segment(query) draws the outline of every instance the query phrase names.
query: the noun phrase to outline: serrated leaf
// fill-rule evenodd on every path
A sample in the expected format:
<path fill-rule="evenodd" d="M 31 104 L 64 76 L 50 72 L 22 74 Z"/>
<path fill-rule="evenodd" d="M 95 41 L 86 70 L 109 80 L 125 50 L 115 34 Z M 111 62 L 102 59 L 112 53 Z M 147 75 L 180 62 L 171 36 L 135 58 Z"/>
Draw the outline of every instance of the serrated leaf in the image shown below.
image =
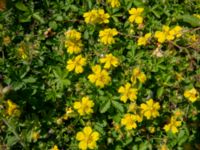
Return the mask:
<path fill-rule="evenodd" d="M 113 107 L 114 107 L 122 113 L 124 112 L 124 108 L 122 104 L 121 103 L 114 100 L 112 102 Z"/>
<path fill-rule="evenodd" d="M 14 136 L 8 136 L 7 139 L 7 144 L 10 148 L 11 147 L 16 144 L 19 140 L 20 139 L 18 139 Z"/>
<path fill-rule="evenodd" d="M 100 113 L 104 113 L 109 109 L 111 105 L 111 101 L 107 99 L 100 107 Z"/>
<path fill-rule="evenodd" d="M 36 82 L 37 79 L 33 77 L 30 77 L 22 80 L 26 83 L 32 83 Z"/>

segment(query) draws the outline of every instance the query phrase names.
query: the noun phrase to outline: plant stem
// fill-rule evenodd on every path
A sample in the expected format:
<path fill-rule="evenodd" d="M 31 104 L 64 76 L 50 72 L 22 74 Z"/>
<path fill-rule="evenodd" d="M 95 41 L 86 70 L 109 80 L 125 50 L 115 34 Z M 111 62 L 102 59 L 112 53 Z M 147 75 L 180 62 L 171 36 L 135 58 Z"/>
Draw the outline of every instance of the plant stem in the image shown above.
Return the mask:
<path fill-rule="evenodd" d="M 8 122 L 6 119 L 2 118 L 2 120 L 8 127 L 9 128 L 10 128 L 12 132 L 19 141 L 23 148 L 26 149 L 27 149 L 27 148 L 26 144 L 22 141 L 18 134 L 15 130 Z"/>

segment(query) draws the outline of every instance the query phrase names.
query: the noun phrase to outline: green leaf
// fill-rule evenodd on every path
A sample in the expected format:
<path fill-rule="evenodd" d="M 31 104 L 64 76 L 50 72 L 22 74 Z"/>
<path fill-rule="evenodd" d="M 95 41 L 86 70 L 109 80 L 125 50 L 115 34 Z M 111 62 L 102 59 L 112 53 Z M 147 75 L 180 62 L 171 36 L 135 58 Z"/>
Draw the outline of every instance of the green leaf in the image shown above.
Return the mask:
<path fill-rule="evenodd" d="M 144 3 L 140 0 L 134 0 L 133 2 L 135 6 L 140 7 L 144 7 Z"/>
<path fill-rule="evenodd" d="M 182 19 L 184 23 L 185 22 L 188 23 L 194 27 L 196 27 L 200 26 L 200 19 L 197 17 L 190 15 L 184 15 L 179 17 L 178 18 L 178 19 Z"/>
<path fill-rule="evenodd" d="M 104 113 L 109 109 L 111 105 L 111 101 L 107 99 L 100 107 L 100 113 Z"/>
<path fill-rule="evenodd" d="M 24 23 L 32 21 L 31 20 L 32 15 L 31 17 L 31 15 L 25 16 L 24 15 L 19 17 L 19 22 Z"/>
<path fill-rule="evenodd" d="M 164 91 L 164 87 L 160 87 L 157 91 L 157 96 L 159 99 L 162 95 Z"/>
<path fill-rule="evenodd" d="M 17 2 L 15 5 L 16 8 L 22 11 L 28 11 L 29 10 L 27 6 L 26 6 L 21 2 Z"/>
<path fill-rule="evenodd" d="M 55 21 L 51 21 L 50 23 L 49 21 L 49 27 L 53 29 L 54 30 L 58 29 L 56 28 L 58 27 L 56 22 Z"/>
<path fill-rule="evenodd" d="M 122 113 L 124 112 L 124 108 L 122 104 L 121 103 L 114 100 L 112 102 L 113 107 L 114 107 Z"/>
<path fill-rule="evenodd" d="M 132 148 L 132 150 L 138 150 L 138 146 L 136 145 L 135 144 Z"/>
<path fill-rule="evenodd" d="M 26 83 L 32 83 L 36 82 L 37 79 L 33 77 L 30 77 L 22 80 Z"/>
<path fill-rule="evenodd" d="M 12 84 L 12 86 L 14 90 L 18 90 L 22 88 L 24 85 L 24 83 L 19 81 L 15 82 Z"/>
<path fill-rule="evenodd" d="M 32 15 L 34 19 L 36 19 L 38 21 L 43 24 L 44 23 L 45 23 L 44 19 L 39 15 L 39 12 L 37 12 Z"/>
<path fill-rule="evenodd" d="M 144 142 L 142 142 L 139 146 L 139 150 L 147 150 L 148 148 L 148 142 L 146 141 Z"/>
<path fill-rule="evenodd" d="M 181 130 L 178 135 L 178 140 L 177 138 L 178 144 L 179 145 L 181 145 L 187 141 L 188 137 L 188 136 L 185 132 L 184 130 Z"/>
<path fill-rule="evenodd" d="M 14 136 L 8 136 L 7 139 L 7 145 L 10 147 L 16 144 L 19 140 Z"/>

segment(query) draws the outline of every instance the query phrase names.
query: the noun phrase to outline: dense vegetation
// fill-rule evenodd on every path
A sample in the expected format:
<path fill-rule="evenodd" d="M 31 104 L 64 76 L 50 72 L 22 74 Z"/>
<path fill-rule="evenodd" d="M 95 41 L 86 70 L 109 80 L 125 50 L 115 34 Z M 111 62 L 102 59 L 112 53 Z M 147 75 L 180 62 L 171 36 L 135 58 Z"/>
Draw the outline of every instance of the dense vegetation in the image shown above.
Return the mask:
<path fill-rule="evenodd" d="M 126 150 L 146 150 L 157 149 L 161 150 L 182 149 L 189 150 L 200 149 L 200 51 L 200 0 L 54 0 L 0 0 L 0 132 L 0 149 L 11 149 L 16 150 L 20 149 L 63 150 L 91 149 Z"/>

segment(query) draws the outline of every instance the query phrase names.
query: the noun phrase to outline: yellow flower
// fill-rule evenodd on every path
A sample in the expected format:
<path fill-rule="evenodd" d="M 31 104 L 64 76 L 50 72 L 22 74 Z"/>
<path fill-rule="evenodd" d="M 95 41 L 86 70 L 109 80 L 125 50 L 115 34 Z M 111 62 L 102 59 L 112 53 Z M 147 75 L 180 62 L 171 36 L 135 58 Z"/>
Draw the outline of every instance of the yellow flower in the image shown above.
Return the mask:
<path fill-rule="evenodd" d="M 58 146 L 56 145 L 55 144 L 51 150 L 59 150 Z"/>
<path fill-rule="evenodd" d="M 116 8 L 120 6 L 120 4 L 119 0 L 107 0 L 107 2 L 110 6 L 111 5 L 112 8 Z"/>
<path fill-rule="evenodd" d="M 128 112 L 136 113 L 137 109 L 137 104 L 135 103 L 131 103 L 128 108 Z"/>
<path fill-rule="evenodd" d="M 66 40 L 75 41 L 79 41 L 81 38 L 81 33 L 75 30 L 76 29 L 72 29 L 70 30 L 69 30 L 66 32 L 65 33 Z"/>
<path fill-rule="evenodd" d="M 132 83 L 135 84 L 136 83 L 136 79 L 137 79 L 142 83 L 144 83 L 146 80 L 147 79 L 145 74 L 142 72 L 141 72 L 139 68 L 135 68 L 134 70 L 133 68 L 133 73 L 131 79 Z"/>
<path fill-rule="evenodd" d="M 18 52 L 21 58 L 23 59 L 27 59 L 28 58 L 27 54 L 26 54 L 24 49 L 21 47 L 19 49 L 18 47 Z"/>
<path fill-rule="evenodd" d="M 129 18 L 129 22 L 133 23 L 134 22 L 138 24 L 141 24 L 143 21 L 143 17 L 141 15 L 144 10 L 144 8 L 131 8 L 133 9 L 129 10 L 130 17 Z"/>
<path fill-rule="evenodd" d="M 83 72 L 83 66 L 87 65 L 86 64 L 86 58 L 84 58 L 80 55 L 77 56 L 73 59 L 68 60 L 67 63 L 66 69 L 69 71 L 71 71 L 75 70 L 75 74 L 76 72 L 78 74 Z"/>
<path fill-rule="evenodd" d="M 191 35 L 190 36 L 189 34 L 188 39 L 191 43 L 196 42 L 198 42 L 198 36 L 195 34 Z"/>
<path fill-rule="evenodd" d="M 178 118 L 182 118 L 182 117 L 184 114 L 184 112 L 179 109 L 177 109 L 172 113 L 174 113 L 174 117 Z"/>
<path fill-rule="evenodd" d="M 184 92 L 185 99 L 186 97 L 189 101 L 194 102 L 198 99 L 199 93 L 198 92 L 195 88 L 191 88 L 193 89 L 187 90 Z"/>
<path fill-rule="evenodd" d="M 114 28 L 113 29 L 109 28 L 108 28 L 106 29 L 105 29 L 99 32 L 100 42 L 101 42 L 106 45 L 112 44 L 115 43 L 115 39 L 112 37 L 118 35 L 118 31 Z"/>
<path fill-rule="evenodd" d="M 166 42 L 164 41 L 166 40 L 165 33 L 160 31 L 156 31 L 154 37 L 155 35 L 155 39 L 156 37 L 158 41 L 160 43 Z"/>
<path fill-rule="evenodd" d="M 146 33 L 144 37 L 140 37 L 138 40 L 138 44 L 139 46 L 144 45 L 146 45 L 148 41 L 151 36 L 151 33 L 147 33 L 147 35 Z"/>
<path fill-rule="evenodd" d="M 170 30 L 170 27 L 168 26 L 163 26 L 163 32 L 165 33 L 166 39 L 170 41 L 170 40 L 174 40 L 175 36 L 175 34 L 176 34 L 174 30 Z"/>
<path fill-rule="evenodd" d="M 129 98 L 132 102 L 133 101 L 137 99 L 137 95 L 138 91 L 136 88 L 131 88 L 131 84 L 130 83 L 126 83 L 125 86 L 121 86 L 118 90 L 119 91 L 117 92 L 122 94 L 120 100 L 124 102 L 125 104 Z"/>
<path fill-rule="evenodd" d="M 65 109 L 65 114 L 63 115 L 63 119 L 66 120 L 68 119 L 71 113 L 73 113 L 73 111 L 71 107 Z"/>
<path fill-rule="evenodd" d="M 33 132 L 32 134 L 32 138 L 35 142 L 36 141 L 40 138 L 40 136 L 39 132 Z"/>
<path fill-rule="evenodd" d="M 200 19 L 200 14 L 194 14 L 192 15 Z"/>
<path fill-rule="evenodd" d="M 8 100 L 7 103 L 8 108 L 7 109 L 7 113 L 9 116 L 17 114 L 19 112 L 18 107 L 15 103 L 10 100 Z"/>
<path fill-rule="evenodd" d="M 98 17 L 97 11 L 98 10 L 94 9 L 88 12 L 84 13 L 83 17 L 85 18 L 85 22 L 88 23 L 94 24 L 98 22 L 96 21 Z"/>
<path fill-rule="evenodd" d="M 60 125 L 64 122 L 63 121 L 62 119 L 64 118 L 60 118 L 56 119 L 56 124 Z"/>
<path fill-rule="evenodd" d="M 83 46 L 81 42 L 76 42 L 78 43 L 70 41 L 66 41 L 65 44 L 66 48 L 67 46 L 67 51 L 69 54 L 73 54 L 73 53 L 77 54 L 81 52 L 81 50 L 82 46 Z"/>
<path fill-rule="evenodd" d="M 84 127 L 83 131 L 78 132 L 76 135 L 76 138 L 79 142 L 80 140 L 79 145 L 79 149 L 86 150 L 87 148 L 91 149 L 95 149 L 96 147 L 96 143 L 99 138 L 99 133 L 95 131 L 93 132 L 92 128 L 89 126 L 85 126 L 87 127 Z"/>
<path fill-rule="evenodd" d="M 182 35 L 182 29 L 183 31 L 182 27 L 179 26 L 175 26 L 173 29 L 172 28 L 170 32 L 173 32 L 170 34 L 172 34 L 178 38 L 179 37 Z"/>
<path fill-rule="evenodd" d="M 10 44 L 11 40 L 9 36 L 7 36 L 3 38 L 3 44 L 7 46 L 8 45 Z"/>
<path fill-rule="evenodd" d="M 161 146 L 159 150 L 169 150 L 166 144 L 165 144 Z"/>
<path fill-rule="evenodd" d="M 97 24 L 109 23 L 109 20 L 110 16 L 107 12 L 106 14 L 103 9 L 94 9 L 88 12 L 84 13 L 83 17 L 84 17 L 86 23 L 89 24 L 89 23 L 91 24 L 95 24 L 99 23 Z"/>
<path fill-rule="evenodd" d="M 125 114 L 123 118 L 121 120 L 121 124 L 125 126 L 126 127 L 126 131 L 127 130 L 135 129 L 137 126 L 136 122 L 137 120 L 137 116 L 136 116 L 132 114 Z"/>
<path fill-rule="evenodd" d="M 76 54 L 82 51 L 81 50 L 81 49 L 83 45 L 82 44 L 81 37 L 81 33 L 76 31 L 77 30 L 71 29 L 73 30 L 70 30 L 66 32 L 65 33 L 66 40 L 65 43 L 65 47 L 67 48 L 67 52 L 70 54 L 76 53 L 74 54 Z"/>
<path fill-rule="evenodd" d="M 166 132 L 171 131 L 173 132 L 171 133 L 175 133 L 174 134 L 178 132 L 178 131 L 177 127 L 181 126 L 181 121 L 177 121 L 176 119 L 177 118 L 172 116 L 169 124 L 165 125 L 164 128 L 164 129 Z"/>
<path fill-rule="evenodd" d="M 99 24 L 108 23 L 109 23 L 109 20 L 110 16 L 107 12 L 106 14 L 103 9 L 99 9 L 97 10 L 98 12 L 98 19 L 97 20 Z"/>
<path fill-rule="evenodd" d="M 154 102 L 153 99 L 149 99 L 146 103 L 147 104 L 142 103 L 140 106 L 141 110 L 141 112 L 147 119 L 156 118 L 158 115 L 159 117 L 159 113 L 158 111 L 160 108 L 160 106 L 158 102 Z"/>
<path fill-rule="evenodd" d="M 105 69 L 101 69 L 101 66 L 100 65 L 96 65 L 92 67 L 93 74 L 91 74 L 88 76 L 88 80 L 89 78 L 90 82 L 95 83 L 95 85 L 100 87 L 101 88 L 102 88 L 106 85 L 111 81 L 111 79 L 108 73 Z"/>
<path fill-rule="evenodd" d="M 151 133 L 155 133 L 155 127 L 151 126 L 149 128 L 149 132 Z"/>
<path fill-rule="evenodd" d="M 74 109 L 78 110 L 78 112 L 82 117 L 84 115 L 93 113 L 93 111 L 92 107 L 94 106 L 94 102 L 93 101 L 88 98 L 90 97 L 85 96 L 87 97 L 83 97 L 81 102 L 75 102 L 74 105 Z"/>
<path fill-rule="evenodd" d="M 105 63 L 104 67 L 105 69 L 109 69 L 111 66 L 116 67 L 118 66 L 119 62 L 117 58 L 111 54 L 106 54 L 106 56 L 105 57 L 100 59 L 100 63 Z"/>
<path fill-rule="evenodd" d="M 158 42 L 161 43 L 165 42 L 166 40 L 170 41 L 175 39 L 176 36 L 177 38 L 181 36 L 182 34 L 182 27 L 178 26 L 176 26 L 170 30 L 170 27 L 169 26 L 165 26 L 165 24 L 162 28 L 162 31 L 156 31 L 154 36 L 155 36 L 156 39 L 157 37 Z"/>

